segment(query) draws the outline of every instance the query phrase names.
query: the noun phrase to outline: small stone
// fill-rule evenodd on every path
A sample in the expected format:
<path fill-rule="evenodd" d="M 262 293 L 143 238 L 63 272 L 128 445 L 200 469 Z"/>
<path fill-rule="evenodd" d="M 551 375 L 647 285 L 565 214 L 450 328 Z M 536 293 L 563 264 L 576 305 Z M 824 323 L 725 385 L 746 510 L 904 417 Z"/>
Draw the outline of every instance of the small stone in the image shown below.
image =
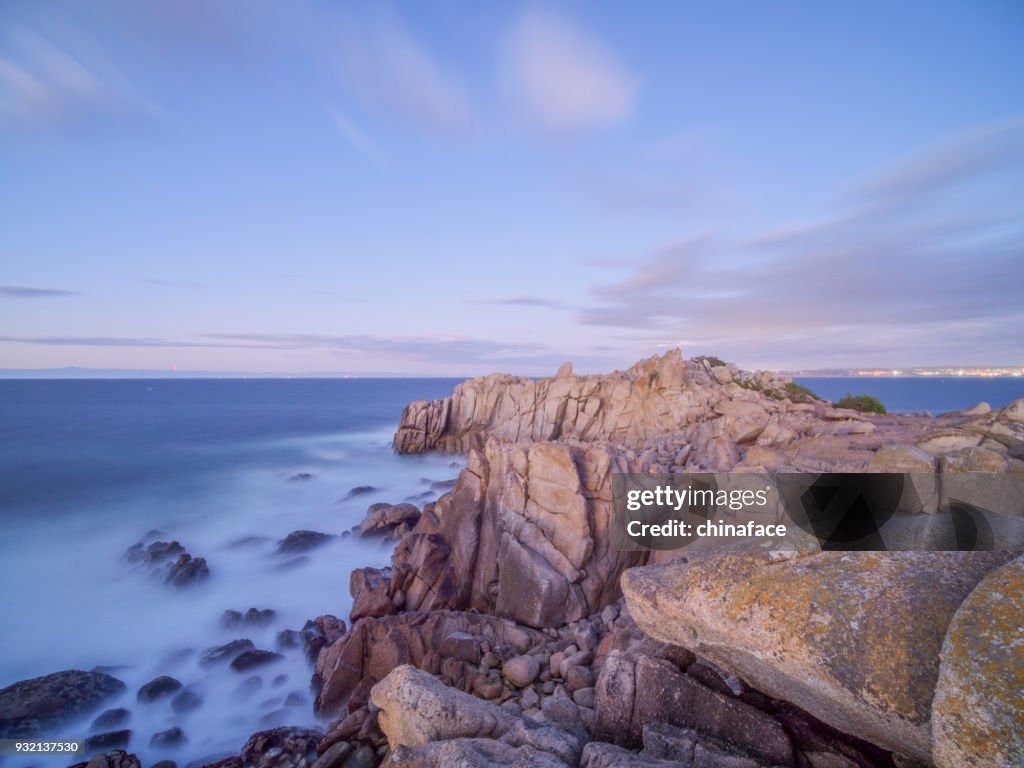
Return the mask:
<path fill-rule="evenodd" d="M 344 768 L 376 768 L 378 761 L 376 751 L 368 745 L 363 745 L 353 753 L 349 755 L 344 764 Z"/>
<path fill-rule="evenodd" d="M 312 768 L 341 768 L 345 759 L 353 749 L 348 741 L 341 741 L 334 744 L 330 747 L 313 763 Z"/>
<path fill-rule="evenodd" d="M 523 693 L 520 700 L 520 704 L 523 709 L 526 710 L 532 709 L 540 706 L 540 697 L 533 687 L 528 687 Z"/>
<path fill-rule="evenodd" d="M 580 665 L 575 665 L 568 668 L 566 674 L 566 680 L 569 690 L 574 691 L 594 686 L 595 679 L 592 670 L 588 667 Z"/>
<path fill-rule="evenodd" d="M 518 687 L 525 688 L 534 682 L 539 675 L 540 667 L 538 660 L 534 657 L 529 655 L 521 655 L 512 658 L 505 662 L 502 668 L 502 672 L 505 678 Z"/>
<path fill-rule="evenodd" d="M 472 686 L 475 693 L 482 698 L 490 700 L 499 698 L 504 690 L 504 686 L 498 681 L 481 676 L 477 677 Z"/>
<path fill-rule="evenodd" d="M 573 694 L 573 699 L 575 703 L 582 707 L 593 709 L 595 705 L 596 697 L 596 687 L 587 687 L 575 690 Z"/>

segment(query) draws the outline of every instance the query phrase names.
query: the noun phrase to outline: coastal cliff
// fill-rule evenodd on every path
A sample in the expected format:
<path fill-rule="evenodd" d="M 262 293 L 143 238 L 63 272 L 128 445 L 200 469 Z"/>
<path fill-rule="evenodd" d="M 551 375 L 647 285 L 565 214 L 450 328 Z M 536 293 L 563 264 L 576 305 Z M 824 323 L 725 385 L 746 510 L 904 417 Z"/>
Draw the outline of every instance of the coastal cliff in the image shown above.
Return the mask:
<path fill-rule="evenodd" d="M 744 554 L 680 559 L 673 553 L 619 552 L 610 545 L 611 477 L 616 472 L 773 471 L 919 472 L 954 478 L 959 471 L 1024 472 L 1024 400 L 995 411 L 983 406 L 936 417 L 922 414 L 871 415 L 835 408 L 770 373 L 748 373 L 704 359 L 686 361 L 676 350 L 607 376 L 575 376 L 567 364 L 549 380 L 491 376 L 461 383 L 450 398 L 412 403 L 404 410 L 394 443 L 398 452 L 466 452 L 468 460 L 455 485 L 398 538 L 390 569 L 353 574 L 354 628 L 319 655 L 315 679 L 321 713 L 346 713 L 320 745 L 325 749 L 376 717 L 391 765 L 697 766 L 856 766 L 932 764 L 1012 765 L 1020 753 L 1024 713 L 1001 681 L 1007 661 L 971 665 L 961 650 L 968 624 L 960 607 L 992 600 L 974 596 L 996 573 L 1024 588 L 1004 553 L 811 553 L 780 560 Z M 948 714 L 960 700 L 997 719 L 996 740 L 983 746 L 976 727 Z M 992 630 L 997 638 L 1021 618 L 1019 610 Z M 984 701 L 967 693 L 976 685 L 996 693 Z"/>
<path fill-rule="evenodd" d="M 605 376 L 576 376 L 567 363 L 553 378 L 533 380 L 497 375 L 462 382 L 450 397 L 406 406 L 393 442 L 397 452 L 464 452 L 465 465 L 435 503 L 372 504 L 353 536 L 388 537 L 394 544 L 390 567 L 353 570 L 351 625 L 323 616 L 308 648 L 316 713 L 330 724 L 325 733 L 283 727 L 254 734 L 240 755 L 215 764 L 220 768 L 527 766 L 558 768 L 919 768 L 1004 767 L 1024 765 L 1024 707 L 1019 696 L 1024 654 L 1018 630 L 1024 620 L 1024 561 L 1002 552 L 776 552 L 713 554 L 619 551 L 612 539 L 612 477 L 621 472 L 914 472 L 938 498 L 954 493 L 965 472 L 1024 473 L 1024 399 L 994 410 L 983 404 L 957 413 L 875 415 L 840 409 L 771 372 L 748 373 L 712 359 L 685 360 L 674 351 Z M 112 752 L 106 766 L 123 765 L 122 757 Z"/>

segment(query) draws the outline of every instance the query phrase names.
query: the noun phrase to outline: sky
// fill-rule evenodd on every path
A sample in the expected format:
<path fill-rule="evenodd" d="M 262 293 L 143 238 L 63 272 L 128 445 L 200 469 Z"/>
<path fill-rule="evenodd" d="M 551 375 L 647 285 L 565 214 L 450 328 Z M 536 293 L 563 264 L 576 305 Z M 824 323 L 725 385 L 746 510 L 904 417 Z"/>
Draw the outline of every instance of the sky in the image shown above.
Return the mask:
<path fill-rule="evenodd" d="M 679 345 L 686 357 L 712 353 L 749 370 L 1024 364 L 1024 6 L 1014 0 L 863 2 L 407 2 L 4 1 L 0 6 L 0 368 L 86 367 L 465 376 L 489 373 L 549 374 L 566 359 L 579 371 L 606 371 Z"/>

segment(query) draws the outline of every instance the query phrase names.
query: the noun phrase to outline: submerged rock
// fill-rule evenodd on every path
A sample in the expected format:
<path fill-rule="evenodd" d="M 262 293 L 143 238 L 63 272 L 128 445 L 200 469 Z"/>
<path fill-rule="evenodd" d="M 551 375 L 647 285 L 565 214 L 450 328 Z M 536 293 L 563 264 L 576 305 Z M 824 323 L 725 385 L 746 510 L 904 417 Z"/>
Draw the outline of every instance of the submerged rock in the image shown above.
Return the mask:
<path fill-rule="evenodd" d="M 68 670 L 18 682 L 0 690 L 0 738 L 22 738 L 35 736 L 59 725 L 71 718 L 84 714 L 97 708 L 107 698 L 124 690 L 126 684 L 105 673 Z"/>
<path fill-rule="evenodd" d="M 325 544 L 335 537 L 325 533 L 307 530 L 298 530 L 290 533 L 282 540 L 278 541 L 277 554 L 294 554 L 308 551 Z"/>
<path fill-rule="evenodd" d="M 171 701 L 171 706 L 174 711 L 178 713 L 184 713 L 192 711 L 202 706 L 203 698 L 196 692 L 188 690 L 184 690 L 175 695 Z"/>
<path fill-rule="evenodd" d="M 152 748 L 173 748 L 178 747 L 184 744 L 188 741 L 184 732 L 180 727 L 172 727 L 172 728 L 156 733 L 150 738 L 149 745 Z"/>
<path fill-rule="evenodd" d="M 202 581 L 209 577 L 210 571 L 205 558 L 193 558 L 178 541 L 157 541 L 146 544 L 145 540 L 135 544 L 126 551 L 125 559 L 129 562 L 150 570 L 152 575 L 170 585 L 177 587 L 188 586 Z"/>
<path fill-rule="evenodd" d="M 131 717 L 130 711 L 125 708 L 121 707 L 106 710 L 96 717 L 90 726 L 90 730 L 97 731 L 107 728 L 112 728 L 127 723 Z"/>
<path fill-rule="evenodd" d="M 205 580 L 209 577 L 210 571 L 205 558 L 194 558 L 187 553 L 179 556 L 167 572 L 165 583 L 178 587 L 190 586 Z"/>
<path fill-rule="evenodd" d="M 282 660 L 284 658 L 280 653 L 259 649 L 246 651 L 234 658 L 230 665 L 233 670 L 241 672 Z"/>
<path fill-rule="evenodd" d="M 347 493 L 344 499 L 348 499 L 382 490 L 382 489 L 369 485 L 355 486 Z"/>
<path fill-rule="evenodd" d="M 129 728 L 120 730 L 96 734 L 87 738 L 83 746 L 85 752 L 91 752 L 100 751 L 128 746 L 131 741 L 132 732 Z"/>
<path fill-rule="evenodd" d="M 182 688 L 182 683 L 173 677 L 167 676 L 160 676 L 145 684 L 137 691 L 137 701 L 144 703 L 148 703 L 172 694 Z"/>
<path fill-rule="evenodd" d="M 244 652 L 254 650 L 255 646 L 251 640 L 247 639 L 237 639 L 228 643 L 210 648 L 202 653 L 199 660 L 200 665 L 206 667 L 229 662 L 233 660 Z"/>

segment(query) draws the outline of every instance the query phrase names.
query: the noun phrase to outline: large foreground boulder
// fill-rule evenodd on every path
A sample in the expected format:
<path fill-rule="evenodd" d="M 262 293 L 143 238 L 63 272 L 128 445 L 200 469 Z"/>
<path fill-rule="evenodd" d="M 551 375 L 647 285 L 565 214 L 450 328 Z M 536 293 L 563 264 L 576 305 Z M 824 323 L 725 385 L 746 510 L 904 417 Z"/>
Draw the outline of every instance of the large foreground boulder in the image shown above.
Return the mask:
<path fill-rule="evenodd" d="M 551 726 L 523 717 L 497 705 L 445 685 L 427 672 L 406 665 L 397 668 L 372 688 L 371 697 L 373 705 L 379 709 L 378 722 L 392 750 L 406 749 L 398 753 L 404 765 L 511 765 L 560 767 L 578 764 L 581 746 L 576 736 Z M 499 740 L 501 746 L 487 746 L 478 741 Z"/>
<path fill-rule="evenodd" d="M 934 757 L 939 768 L 966 766 L 973 768 L 1001 768 L 1005 766 L 1024 766 L 1024 558 L 1020 558 L 987 576 L 962 604 L 953 619 L 943 645 L 939 677 L 932 709 Z"/>
<path fill-rule="evenodd" d="M 0 690 L 0 738 L 20 738 L 36 736 L 75 717 L 98 708 L 105 699 L 124 690 L 125 686 L 123 682 L 105 673 L 68 670 L 18 682 Z"/>
<path fill-rule="evenodd" d="M 825 552 L 778 561 L 767 555 L 722 555 L 631 570 L 623 576 L 623 591 L 637 625 L 654 638 L 683 646 L 733 672 L 770 696 L 796 703 L 830 725 L 884 747 L 926 761 L 931 760 L 931 705 L 939 670 L 939 654 L 951 620 L 965 598 L 987 574 L 1010 559 L 1005 553 L 931 552 Z"/>

